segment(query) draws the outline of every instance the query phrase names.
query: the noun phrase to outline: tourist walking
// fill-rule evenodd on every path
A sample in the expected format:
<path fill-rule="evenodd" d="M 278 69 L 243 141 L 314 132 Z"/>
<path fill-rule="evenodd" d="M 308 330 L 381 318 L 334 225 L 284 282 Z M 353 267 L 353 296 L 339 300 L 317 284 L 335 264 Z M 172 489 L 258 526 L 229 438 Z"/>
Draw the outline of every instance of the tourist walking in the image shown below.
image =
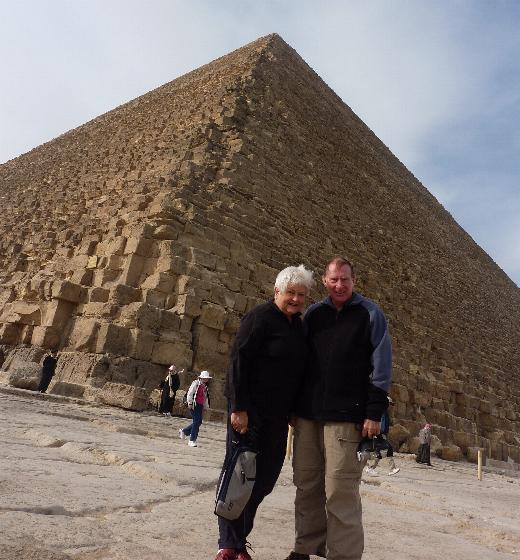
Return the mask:
<path fill-rule="evenodd" d="M 364 462 L 357 459 L 357 447 L 363 437 L 373 438 L 380 433 L 380 419 L 388 404 L 387 396 L 391 378 L 391 343 L 384 314 L 376 304 L 354 291 L 356 277 L 352 263 L 341 257 L 336 257 L 327 264 L 321 280 L 329 296 L 307 309 L 304 319 L 310 353 L 306 366 L 305 376 L 297 407 L 297 417 L 294 424 L 293 479 L 296 487 L 295 508 L 295 546 L 288 558 L 292 560 L 309 560 L 310 555 L 325 557 L 330 560 L 360 560 L 364 547 L 361 500 L 359 489 Z"/>
<path fill-rule="evenodd" d="M 183 369 L 179 372 L 173 363 L 169 368 L 166 378 L 161 383 L 161 399 L 159 407 L 159 413 L 165 416 L 171 416 L 175 401 L 176 391 L 179 389 L 180 383 L 179 373 L 182 373 Z"/>
<path fill-rule="evenodd" d="M 416 458 L 417 463 L 425 464 L 431 466 L 430 450 L 431 440 L 432 435 L 431 432 L 431 424 L 427 423 L 419 432 L 418 436 L 419 438 L 419 447 L 417 451 Z"/>
<path fill-rule="evenodd" d="M 191 412 L 192 419 L 192 423 L 184 428 L 179 430 L 179 436 L 182 440 L 189 436 L 188 446 L 192 447 L 197 447 L 197 441 L 199 430 L 203 420 L 203 410 L 210 408 L 210 398 L 208 384 L 211 378 L 210 373 L 205 370 L 200 373 L 198 378 L 191 383 L 187 393 L 187 400 L 188 406 Z"/>
<path fill-rule="evenodd" d="M 266 496 L 271 493 L 279 476 L 285 457 L 289 418 L 294 411 L 294 405 L 301 383 L 307 351 L 302 323 L 300 316 L 305 300 L 313 284 L 312 273 L 302 265 L 286 267 L 277 276 L 274 287 L 274 299 L 255 307 L 243 317 L 231 353 L 226 388 L 229 411 L 224 469 L 230 460 L 236 447 L 243 445 L 256 450 L 256 476 L 251 496 L 240 516 L 235 521 L 218 516 L 219 534 L 219 550 L 215 560 L 252 560 L 246 549 L 247 538 L 253 528 L 255 516 L 259 506 Z"/>

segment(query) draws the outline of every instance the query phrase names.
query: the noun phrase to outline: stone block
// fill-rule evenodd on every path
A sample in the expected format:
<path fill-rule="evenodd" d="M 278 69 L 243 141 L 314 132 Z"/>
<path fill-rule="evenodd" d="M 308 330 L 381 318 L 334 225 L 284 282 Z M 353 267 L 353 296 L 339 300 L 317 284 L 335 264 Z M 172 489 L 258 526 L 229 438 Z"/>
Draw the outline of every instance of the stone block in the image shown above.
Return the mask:
<path fill-rule="evenodd" d="M 181 319 L 179 315 L 174 311 L 166 310 L 162 310 L 161 315 L 161 329 L 169 331 L 180 331 L 181 327 Z"/>
<path fill-rule="evenodd" d="M 149 289 L 156 290 L 165 294 L 170 294 L 174 289 L 176 281 L 176 276 L 170 274 L 166 272 L 157 272 L 148 277 L 140 286 L 143 289 Z"/>
<path fill-rule="evenodd" d="M 100 325 L 96 342 L 95 353 L 107 353 L 119 355 L 127 355 L 130 341 L 130 331 L 128 328 L 110 323 Z"/>
<path fill-rule="evenodd" d="M 203 348 L 209 351 L 219 352 L 219 331 L 215 329 L 199 323 L 194 327 L 193 338 L 193 344 L 197 351 L 202 348 Z"/>
<path fill-rule="evenodd" d="M 139 387 L 130 386 L 126 384 L 107 382 L 96 395 L 98 401 L 110 405 L 130 410 L 141 411 L 147 408 L 148 397 L 149 393 L 145 390 Z"/>
<path fill-rule="evenodd" d="M 7 383 L 13 387 L 35 391 L 38 389 L 41 377 L 41 365 L 29 362 L 24 365 L 19 365 L 14 369 L 8 371 Z"/>
<path fill-rule="evenodd" d="M 120 279 L 121 283 L 130 286 L 137 286 L 139 282 L 140 277 L 144 267 L 145 261 L 145 257 L 132 254 L 127 259 L 122 271 L 120 275 Z"/>
<path fill-rule="evenodd" d="M 177 301 L 175 308 L 176 312 L 180 315 L 187 315 L 191 317 L 198 317 L 201 313 L 202 298 L 188 294 L 182 294 L 178 296 Z"/>
<path fill-rule="evenodd" d="M 98 261 L 98 256 L 96 255 L 91 255 L 93 256 L 89 256 L 86 267 L 88 269 L 94 269 L 97 267 Z"/>
<path fill-rule="evenodd" d="M 104 303 L 108 301 L 110 295 L 110 291 L 108 289 L 100 287 L 95 287 L 89 290 L 88 298 L 89 302 L 102 302 Z"/>
<path fill-rule="evenodd" d="M 51 349 L 57 348 L 60 346 L 62 329 L 57 327 L 49 326 L 38 326 L 34 328 L 32 333 L 31 344 L 34 346 L 38 346 L 42 348 Z"/>
<path fill-rule="evenodd" d="M 6 305 L 2 314 L 0 317 L 0 321 L 7 323 L 16 323 L 26 325 L 41 325 L 41 310 L 39 304 L 29 303 L 22 301 L 16 301 Z"/>
<path fill-rule="evenodd" d="M 174 363 L 180 368 L 191 369 L 193 354 L 192 350 L 190 347 L 179 342 L 156 342 L 153 347 L 151 360 L 153 363 L 167 365 Z"/>
<path fill-rule="evenodd" d="M 42 323 L 42 326 L 51 326 L 61 328 L 63 328 L 73 315 L 75 307 L 75 304 L 61 299 L 56 299 L 45 304 Z"/>
<path fill-rule="evenodd" d="M 224 327 L 226 316 L 226 311 L 224 307 L 217 305 L 209 303 L 204 303 L 201 308 L 201 313 L 198 319 L 199 323 L 215 329 L 222 330 Z"/>
<path fill-rule="evenodd" d="M 468 447 L 466 451 L 466 456 L 468 461 L 473 463 L 477 463 L 478 461 L 478 450 L 482 448 L 482 457 L 483 465 L 487 464 L 486 463 L 486 456 L 485 451 L 483 448 L 479 447 Z"/>
<path fill-rule="evenodd" d="M 85 300 L 86 292 L 84 287 L 66 280 L 61 281 L 55 281 L 52 285 L 52 297 L 56 299 L 61 299 L 73 303 L 78 303 Z"/>
<path fill-rule="evenodd" d="M 96 348 L 97 337 L 100 325 L 100 323 L 94 319 L 84 318 L 76 318 L 73 323 L 71 331 L 68 338 L 67 347 L 75 351 L 82 352 L 94 352 Z"/>
<path fill-rule="evenodd" d="M 165 309 L 166 307 L 166 294 L 156 290 L 150 289 L 148 290 L 143 290 L 143 300 L 147 303 L 158 308 Z"/>
<path fill-rule="evenodd" d="M 76 398 L 82 398 L 85 391 L 85 385 L 76 384 L 62 381 L 56 381 L 49 388 L 48 392 L 55 395 L 59 395 Z"/>
<path fill-rule="evenodd" d="M 148 257 L 157 256 L 158 252 L 155 247 L 153 239 L 151 239 L 140 237 L 132 237 L 127 240 L 126 245 L 124 250 L 124 254 L 133 254 L 138 255 L 144 257 Z"/>
<path fill-rule="evenodd" d="M 143 302 L 133 302 L 121 309 L 120 321 L 125 327 L 132 328 L 137 328 L 143 330 L 157 330 L 161 327 L 162 321 L 162 311 L 156 307 Z"/>
<path fill-rule="evenodd" d="M 131 286 L 123 284 L 118 284 L 111 288 L 110 291 L 109 301 L 121 307 L 127 305 L 131 303 L 140 301 L 142 295 L 140 290 Z"/>
<path fill-rule="evenodd" d="M 461 449 L 456 445 L 443 445 L 440 449 L 436 450 L 436 454 L 442 459 L 452 461 L 458 461 L 462 460 L 463 456 Z"/>
<path fill-rule="evenodd" d="M 22 329 L 22 325 L 17 324 L 13 323 L 5 323 L 0 326 L 0 342 L 4 344 L 11 345 L 13 346 L 17 344 L 21 335 Z"/>
<path fill-rule="evenodd" d="M 132 329 L 130 332 L 130 338 L 128 354 L 131 358 L 144 361 L 149 361 L 152 356 L 152 350 L 157 339 L 156 335 L 150 331 L 138 329 Z"/>

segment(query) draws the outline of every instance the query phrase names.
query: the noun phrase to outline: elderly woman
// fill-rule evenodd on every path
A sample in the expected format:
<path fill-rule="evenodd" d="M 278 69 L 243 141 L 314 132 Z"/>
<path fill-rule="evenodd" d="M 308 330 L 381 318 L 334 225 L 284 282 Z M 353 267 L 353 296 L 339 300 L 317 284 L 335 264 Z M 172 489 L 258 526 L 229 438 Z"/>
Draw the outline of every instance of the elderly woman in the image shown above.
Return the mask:
<path fill-rule="evenodd" d="M 253 309 L 243 317 L 231 353 L 226 388 L 230 413 L 229 417 L 225 465 L 233 450 L 233 442 L 240 441 L 257 450 L 256 477 L 251 498 L 239 518 L 231 521 L 219 516 L 219 551 L 215 560 L 251 560 L 246 548 L 246 539 L 252 529 L 257 508 L 264 498 L 272 491 L 280 473 L 284 460 L 289 420 L 300 384 L 306 357 L 306 347 L 300 315 L 304 305 L 304 301 L 313 284 L 312 272 L 301 266 L 285 268 L 277 275 L 274 288 L 274 299 Z"/>

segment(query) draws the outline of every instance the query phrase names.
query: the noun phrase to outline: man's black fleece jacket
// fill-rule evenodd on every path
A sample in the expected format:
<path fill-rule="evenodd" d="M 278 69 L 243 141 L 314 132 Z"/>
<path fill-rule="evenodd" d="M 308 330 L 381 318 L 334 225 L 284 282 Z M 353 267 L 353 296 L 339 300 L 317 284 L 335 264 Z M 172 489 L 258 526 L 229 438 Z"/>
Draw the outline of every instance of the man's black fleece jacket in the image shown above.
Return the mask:
<path fill-rule="evenodd" d="M 301 318 L 298 314 L 293 316 L 291 322 L 271 300 L 254 308 L 243 317 L 231 351 L 225 394 L 230 401 L 231 411 L 253 411 L 264 417 L 287 417 L 293 412 L 296 396 L 302 380 L 307 351 Z"/>
<path fill-rule="evenodd" d="M 391 379 L 392 362 L 391 345 L 386 319 L 382 311 L 374 302 L 355 293 L 339 312 L 329 297 L 309 307 L 304 318 L 304 322 L 310 353 L 307 363 L 303 387 L 298 399 L 297 414 L 309 419 L 361 423 L 366 419 L 379 421 L 388 404 L 387 397 Z"/>

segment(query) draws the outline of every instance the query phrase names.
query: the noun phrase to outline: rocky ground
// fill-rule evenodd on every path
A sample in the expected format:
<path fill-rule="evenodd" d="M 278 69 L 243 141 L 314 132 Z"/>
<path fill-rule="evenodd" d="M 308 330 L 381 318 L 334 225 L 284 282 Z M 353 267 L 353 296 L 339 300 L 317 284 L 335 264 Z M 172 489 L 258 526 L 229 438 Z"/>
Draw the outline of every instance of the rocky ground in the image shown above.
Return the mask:
<path fill-rule="evenodd" d="M 208 422 L 201 429 L 198 448 L 190 448 L 178 438 L 178 429 L 186 420 L 96 406 L 69 399 L 0 387 L 0 560 L 174 560 L 186 558 L 213 558 L 216 551 L 217 529 L 213 508 L 215 486 L 223 456 L 224 426 Z M 399 455 L 396 461 L 402 470 L 395 476 L 387 477 L 383 460 L 379 476 L 366 477 L 362 486 L 366 543 L 365 560 L 476 560 L 504 560 L 520 557 L 520 479 L 486 472 L 481 483 L 477 479 L 474 465 L 434 460 L 434 468 L 419 466 L 409 456 Z M 254 560 L 282 560 L 290 550 L 293 538 L 293 488 L 291 482 L 291 465 L 287 461 L 276 489 L 260 510 L 251 540 Z"/>

